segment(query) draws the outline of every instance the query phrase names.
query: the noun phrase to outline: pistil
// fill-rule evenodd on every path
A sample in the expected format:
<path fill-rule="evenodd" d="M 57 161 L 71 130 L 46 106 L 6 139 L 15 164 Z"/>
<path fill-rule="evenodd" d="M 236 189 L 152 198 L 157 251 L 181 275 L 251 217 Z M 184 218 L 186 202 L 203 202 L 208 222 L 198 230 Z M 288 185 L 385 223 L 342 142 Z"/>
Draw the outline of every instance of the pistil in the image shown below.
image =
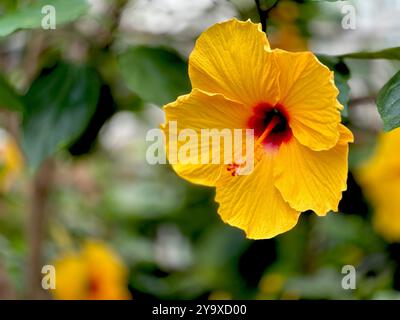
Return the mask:
<path fill-rule="evenodd" d="M 265 139 L 271 132 L 275 127 L 277 125 L 280 123 L 280 119 L 278 116 L 274 115 L 269 123 L 261 135 L 256 141 L 256 144 L 261 144 Z"/>

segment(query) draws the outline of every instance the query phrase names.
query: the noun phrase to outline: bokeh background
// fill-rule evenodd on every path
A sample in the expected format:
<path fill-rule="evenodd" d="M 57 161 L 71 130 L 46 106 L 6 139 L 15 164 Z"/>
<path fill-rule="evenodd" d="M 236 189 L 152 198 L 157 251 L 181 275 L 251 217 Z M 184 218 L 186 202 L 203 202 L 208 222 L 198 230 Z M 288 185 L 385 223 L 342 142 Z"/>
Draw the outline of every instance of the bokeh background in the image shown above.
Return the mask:
<path fill-rule="evenodd" d="M 214 23 L 234 17 L 259 21 L 255 2 L 250 0 L 90 0 L 86 6 L 80 1 L 52 1 L 0 0 L 0 298 L 85 299 L 106 298 L 163 299 L 400 299 L 400 248 L 395 239 L 374 227 L 373 219 L 376 210 L 357 177 L 360 166 L 374 154 L 383 127 L 375 103 L 378 91 L 400 68 L 399 61 L 380 59 L 347 59 L 340 61 L 327 57 L 358 51 L 379 50 L 400 45 L 400 0 L 308 1 L 281 0 L 269 13 L 268 36 L 272 46 L 293 51 L 310 50 L 321 55 L 321 60 L 336 71 L 342 101 L 346 106 L 342 118 L 355 134 L 356 142 L 350 147 L 348 188 L 340 204 L 340 212 L 318 217 L 312 213 L 303 213 L 295 229 L 273 239 L 254 241 L 246 239 L 244 233 L 223 223 L 217 213 L 213 189 L 190 184 L 176 176 L 168 165 L 149 165 L 146 161 L 146 132 L 163 122 L 162 105 L 189 91 L 186 60 L 199 34 Z M 59 5 L 57 29 L 44 31 L 33 17 L 41 17 L 40 7 L 53 3 Z M 58 290 L 42 290 L 42 265 L 57 265 Z M 355 290 L 345 290 L 341 287 L 343 265 L 354 265 L 357 271 L 357 286 Z M 350 4 L 355 8 L 356 29 L 342 28 L 343 6 Z M 397 196 L 394 191 L 383 200 L 389 203 Z M 398 151 L 394 148 L 392 156 L 395 160 Z M 15 25 L 16 32 L 6 31 Z"/>

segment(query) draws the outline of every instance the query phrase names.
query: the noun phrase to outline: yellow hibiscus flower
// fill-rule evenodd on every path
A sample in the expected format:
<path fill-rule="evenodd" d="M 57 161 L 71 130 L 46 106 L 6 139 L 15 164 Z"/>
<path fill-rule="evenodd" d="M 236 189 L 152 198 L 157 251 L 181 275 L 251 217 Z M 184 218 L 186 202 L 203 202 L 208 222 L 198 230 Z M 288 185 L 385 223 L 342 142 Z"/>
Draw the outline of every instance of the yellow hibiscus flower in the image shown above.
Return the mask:
<path fill-rule="evenodd" d="M 357 173 L 357 179 L 360 183 L 366 196 L 369 200 L 374 208 L 373 223 L 375 230 L 390 242 L 400 241 L 400 200 L 399 196 L 400 178 L 400 156 L 394 151 L 400 144 L 400 129 L 396 129 L 388 133 L 384 133 L 379 137 L 377 147 L 372 157 L 360 167 Z"/>
<path fill-rule="evenodd" d="M 353 139 L 352 133 L 341 124 L 340 110 L 344 107 L 337 101 L 338 91 L 334 84 L 333 73 L 310 52 L 293 53 L 277 49 L 271 50 L 268 40 L 260 25 L 249 21 L 242 22 L 235 19 L 212 26 L 199 37 L 189 59 L 189 74 L 192 86 L 192 92 L 165 106 L 166 122 L 162 127 L 166 137 L 167 155 L 175 154 L 184 142 L 171 143 L 170 122 L 176 123 L 177 132 L 189 128 L 200 134 L 202 129 L 254 129 L 255 151 L 254 170 L 248 175 L 236 175 L 236 164 L 201 164 L 170 161 L 175 171 L 182 177 L 194 183 L 216 187 L 216 200 L 219 204 L 218 211 L 224 222 L 245 230 L 248 238 L 256 239 L 271 238 L 296 226 L 301 211 L 312 210 L 319 215 L 324 215 L 331 210 L 337 210 L 342 191 L 346 190 L 348 145 Z M 212 146 L 202 143 L 200 152 Z"/>
<path fill-rule="evenodd" d="M 131 298 L 126 285 L 127 281 L 127 271 L 121 260 L 103 243 L 96 241 L 88 241 L 80 252 L 74 252 L 66 254 L 58 259 L 54 264 L 56 272 L 56 287 L 53 291 L 53 294 L 56 299 L 69 300 L 123 300 Z"/>

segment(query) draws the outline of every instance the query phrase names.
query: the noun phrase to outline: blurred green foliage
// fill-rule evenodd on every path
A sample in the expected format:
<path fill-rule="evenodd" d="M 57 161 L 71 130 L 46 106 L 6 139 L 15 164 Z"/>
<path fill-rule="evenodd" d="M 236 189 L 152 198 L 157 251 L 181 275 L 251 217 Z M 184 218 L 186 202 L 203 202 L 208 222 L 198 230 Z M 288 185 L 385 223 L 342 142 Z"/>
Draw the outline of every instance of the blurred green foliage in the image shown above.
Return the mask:
<path fill-rule="evenodd" d="M 400 126 L 400 101 L 399 97 L 400 87 L 400 72 L 397 72 L 381 90 L 377 98 L 377 103 L 378 109 L 381 115 L 384 125 L 384 130 L 389 131 L 394 129 Z"/>
<path fill-rule="evenodd" d="M 217 214 L 213 190 L 189 184 L 176 176 L 168 166 L 149 166 L 145 160 L 146 143 L 144 138 L 146 130 L 158 126 L 159 109 L 148 104 L 163 105 L 190 91 L 186 58 L 172 49 L 158 44 L 142 45 L 129 43 L 117 26 L 126 1 L 113 1 L 106 17 L 94 19 L 87 11 L 89 7 L 84 0 L 47 1 L 1 1 L 0 6 L 0 48 L 7 48 L 20 34 L 25 36 L 24 45 L 3 59 L 0 65 L 0 106 L 21 121 L 20 142 L 29 167 L 16 189 L 0 195 L 0 258 L 20 296 L 26 291 L 25 273 L 28 251 L 25 229 L 30 209 L 30 190 L 33 171 L 37 170 L 42 162 L 50 158 L 56 161 L 58 174 L 49 194 L 43 261 L 49 262 L 62 251 L 88 238 L 103 239 L 122 256 L 130 271 L 129 286 L 134 298 L 190 299 L 222 296 L 241 299 L 349 299 L 399 298 L 400 280 L 400 248 L 395 244 L 388 245 L 371 228 L 369 208 L 358 185 L 350 175 L 348 187 L 340 207 L 341 213 L 320 217 L 306 213 L 302 215 L 298 226 L 290 232 L 270 240 L 250 241 L 240 231 L 222 223 Z M 320 60 L 335 73 L 335 82 L 340 91 L 339 100 L 345 107 L 343 119 L 358 129 L 348 116 L 351 99 L 348 82 L 356 68 L 351 62 L 355 59 L 399 59 L 398 47 L 378 52 L 366 52 L 334 56 L 319 55 Z M 377 100 L 387 130 L 399 126 L 400 77 L 397 73 L 382 90 Z M 44 3 L 53 5 L 58 9 L 57 24 L 69 23 L 49 33 L 40 29 L 40 8 Z M 318 13 L 318 4 L 298 1 L 301 7 L 298 26 L 307 38 L 307 25 Z M 350 156 L 350 167 L 362 160 L 374 148 L 370 133 L 363 133 L 365 144 L 353 145 Z M 349 264 L 357 267 L 357 290 L 345 290 L 341 287 L 342 267 Z M 127 122 L 135 129 L 124 138 L 125 131 L 119 132 L 111 143 L 106 138 Z M 89 21 L 98 23 L 95 32 L 85 34 L 77 24 Z M 241 11 L 243 19 L 258 17 L 255 5 Z M 114 116 L 123 114 L 122 121 L 113 124 Z M 10 56 L 20 57 L 9 67 Z M 275 1 L 266 1 L 269 8 Z"/>
<path fill-rule="evenodd" d="M 88 3 L 84 0 L 71 0 L 67 1 L 57 0 L 41 0 L 33 2 L 31 5 L 19 7 L 18 5 L 18 1 L 6 1 L 5 4 L 6 8 L 13 9 L 7 14 L 0 17 L 0 37 L 4 37 L 14 32 L 19 29 L 37 28 L 41 27 L 42 19 L 43 19 L 42 8 L 46 6 L 52 6 L 57 8 L 57 23 L 60 24 L 76 20 L 80 16 L 88 10 Z"/>
<path fill-rule="evenodd" d="M 154 103 L 161 106 L 172 101 L 179 96 L 190 92 L 190 86 L 189 79 L 187 75 L 188 71 L 186 62 L 177 54 L 169 50 L 161 48 L 153 48 L 140 46 L 130 48 L 119 57 L 121 72 L 128 86 L 132 91 L 137 93 L 144 101 Z"/>
<path fill-rule="evenodd" d="M 29 90 L 24 97 L 24 103 L 25 107 L 23 115 L 22 132 L 23 137 L 22 146 L 28 161 L 35 170 L 44 159 L 75 141 L 87 126 L 95 111 L 98 103 L 100 90 L 100 79 L 96 71 L 86 66 L 77 66 L 69 64 L 59 64 L 50 70 L 46 70 L 37 80 L 33 82 Z"/>

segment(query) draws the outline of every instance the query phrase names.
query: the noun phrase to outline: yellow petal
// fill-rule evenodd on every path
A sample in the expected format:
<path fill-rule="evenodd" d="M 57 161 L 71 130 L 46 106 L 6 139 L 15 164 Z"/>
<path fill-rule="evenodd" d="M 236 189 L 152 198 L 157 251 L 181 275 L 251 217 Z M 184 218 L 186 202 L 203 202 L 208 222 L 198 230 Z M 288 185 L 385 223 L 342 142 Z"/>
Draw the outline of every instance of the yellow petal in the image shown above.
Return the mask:
<path fill-rule="evenodd" d="M 86 299 L 87 291 L 87 282 L 88 274 L 85 262 L 79 254 L 72 253 L 68 253 L 53 263 L 55 267 L 56 273 L 56 288 L 52 292 L 55 298 L 61 300 L 75 300 Z"/>
<path fill-rule="evenodd" d="M 266 154 L 257 164 L 254 170 L 250 175 L 231 177 L 227 175 L 219 180 L 217 184 L 216 196 L 216 200 L 219 204 L 218 211 L 223 221 L 231 225 L 239 228 L 245 231 L 248 238 L 255 239 L 262 239 L 271 238 L 279 234 L 287 231 L 294 227 L 298 221 L 299 213 L 293 209 L 289 207 L 273 184 L 272 169 L 273 160 L 271 155 Z"/>
<path fill-rule="evenodd" d="M 269 44 L 265 34 L 261 29 L 260 24 L 255 24 L 250 21 L 243 22 L 235 19 L 216 24 L 204 32 L 198 39 L 189 59 L 189 74 L 193 88 L 197 88 L 212 93 L 220 93 L 230 99 L 242 102 L 248 106 L 253 106 L 257 103 L 263 101 L 274 105 L 277 101 L 279 92 L 277 84 L 278 71 L 276 63 L 272 55 L 269 51 Z"/>
<path fill-rule="evenodd" d="M 352 143 L 354 142 L 354 138 L 353 134 L 345 125 L 341 124 L 340 123 L 338 127 L 340 135 L 338 143 L 343 144 L 348 143 Z"/>
<path fill-rule="evenodd" d="M 86 242 L 82 252 L 82 258 L 86 263 L 88 271 L 88 279 L 89 287 L 87 299 L 94 300 L 120 300 L 131 299 L 130 294 L 127 288 L 127 279 L 128 271 L 120 258 L 106 245 L 99 241 L 91 240 Z M 90 288 L 90 283 L 94 287 Z"/>
<path fill-rule="evenodd" d="M 106 245 L 99 241 L 91 240 L 86 242 L 82 253 L 85 260 L 89 269 L 91 274 L 97 276 L 101 277 L 105 282 L 109 280 L 114 281 L 118 285 L 125 284 L 124 282 L 127 275 L 127 271 L 125 266 L 120 258 Z"/>
<path fill-rule="evenodd" d="M 226 99 L 223 95 L 217 94 L 210 94 L 194 89 L 191 94 L 178 98 L 178 100 L 164 107 L 166 115 L 166 124 L 162 127 L 166 136 L 167 155 L 173 168 L 177 174 L 193 183 L 210 186 L 214 186 L 220 175 L 221 170 L 226 168 L 224 155 L 223 154 L 226 150 L 224 147 L 225 140 L 220 138 L 220 153 L 214 155 L 211 149 L 213 145 L 212 138 L 202 142 L 201 133 L 201 129 L 217 130 L 222 133 L 224 129 L 246 129 L 247 121 L 250 115 L 250 109 L 239 103 Z M 188 160 L 185 164 L 180 161 L 179 153 L 183 145 L 193 146 L 197 153 L 188 152 Z M 195 136 L 193 139 L 189 138 L 183 141 L 178 140 L 180 134 L 182 134 L 184 129 L 190 129 L 194 130 Z M 232 151 L 231 157 L 234 158 L 233 154 L 238 147 L 242 148 L 242 145 L 237 145 L 228 144 Z M 201 156 L 207 153 L 209 154 L 206 161 L 202 161 Z M 220 156 L 220 162 L 215 158 Z M 176 130 L 172 127 L 175 122 Z M 212 164 L 213 161 L 218 163 Z"/>
<path fill-rule="evenodd" d="M 346 190 L 346 185 L 348 170 L 348 142 L 352 141 L 353 137 L 350 131 L 341 124 L 339 128 L 342 136 L 336 146 L 329 150 L 321 151 L 314 151 L 304 146 L 295 139 L 292 139 L 289 143 L 281 145 L 275 161 L 274 173 L 275 185 L 292 208 L 301 211 L 312 210 L 319 215 L 325 215 L 329 210 L 337 211 L 339 202 L 342 196 L 342 191 Z"/>
<path fill-rule="evenodd" d="M 334 84 L 333 73 L 325 66 L 321 64 L 311 52 L 305 52 L 293 53 L 280 50 L 272 50 L 280 69 L 280 76 L 279 80 L 280 92 L 280 103 L 284 106 L 290 116 L 289 123 L 294 135 L 300 143 L 316 151 L 331 149 L 337 142 L 339 138 L 339 133 L 337 129 L 340 119 L 340 109 L 343 107 L 337 102 L 338 90 Z"/>

